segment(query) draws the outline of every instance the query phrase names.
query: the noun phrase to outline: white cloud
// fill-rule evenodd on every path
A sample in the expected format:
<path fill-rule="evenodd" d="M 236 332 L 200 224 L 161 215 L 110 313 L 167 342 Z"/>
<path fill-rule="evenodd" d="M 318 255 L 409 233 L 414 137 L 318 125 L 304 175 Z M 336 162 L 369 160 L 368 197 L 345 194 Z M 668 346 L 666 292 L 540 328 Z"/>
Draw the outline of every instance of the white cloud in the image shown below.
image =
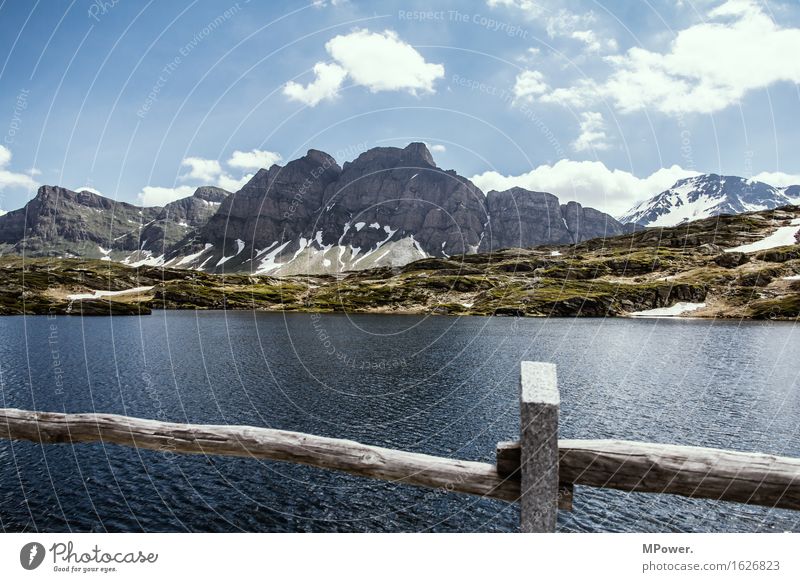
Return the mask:
<path fill-rule="evenodd" d="M 363 28 L 345 35 L 338 35 L 327 42 L 325 48 L 335 62 L 327 64 L 320 62 L 314 66 L 315 80 L 306 86 L 293 82 L 287 83 L 282 92 L 291 99 L 303 102 L 312 107 L 324 100 L 336 98 L 346 76 L 356 85 L 364 86 L 372 92 L 404 90 L 416 95 L 418 91 L 434 93 L 434 82 L 444 76 L 444 65 L 428 63 L 420 53 L 410 45 L 399 39 L 396 32 L 387 30 L 382 33 L 373 33 Z"/>
<path fill-rule="evenodd" d="M 183 185 L 172 188 L 168 187 L 148 186 L 144 187 L 137 197 L 139 204 L 143 206 L 162 206 L 173 201 L 193 195 L 196 187 Z"/>
<path fill-rule="evenodd" d="M 0 144 L 0 191 L 10 188 L 17 188 L 31 190 L 35 189 L 37 185 L 30 175 L 10 171 L 6 168 L 10 164 L 12 157 L 12 152 L 6 147 Z"/>
<path fill-rule="evenodd" d="M 762 172 L 751 177 L 753 180 L 760 181 L 776 187 L 784 187 L 794 185 L 800 185 L 800 174 L 789 174 L 782 172 Z"/>
<path fill-rule="evenodd" d="M 181 166 L 187 166 L 191 169 L 187 174 L 183 176 L 183 179 L 196 179 L 208 184 L 213 183 L 218 176 L 223 172 L 219 161 L 195 157 L 189 157 L 182 160 Z"/>
<path fill-rule="evenodd" d="M 216 160 L 194 157 L 187 157 L 182 162 L 182 166 L 190 166 L 190 172 L 180 178 L 184 181 L 198 181 L 203 185 L 214 185 L 229 191 L 236 191 L 251 178 L 252 173 L 239 178 L 232 177 L 222 170 L 221 164 Z M 235 151 L 228 164 L 235 166 L 231 161 L 236 161 L 243 164 L 254 163 L 259 159 L 265 159 L 269 157 L 262 154 L 272 154 L 272 152 L 254 150 L 250 152 Z M 237 157 L 237 153 L 242 155 Z"/>
<path fill-rule="evenodd" d="M 487 0 L 487 5 L 492 8 L 498 7 L 498 6 L 515 8 L 524 11 L 529 18 L 534 18 L 542 15 L 545 11 L 541 1 L 537 0 Z"/>
<path fill-rule="evenodd" d="M 583 112 L 581 116 L 580 128 L 581 132 L 579 136 L 573 144 L 574 151 L 599 150 L 604 150 L 609 148 L 607 141 L 608 137 L 605 132 L 605 122 L 601 112 Z"/>
<path fill-rule="evenodd" d="M 500 6 L 521 11 L 528 20 L 544 23 L 545 29 L 550 38 L 569 38 L 582 43 L 586 53 L 615 52 L 619 49 L 616 39 L 599 35 L 590 27 L 597 19 L 593 11 L 589 11 L 578 13 L 562 8 L 554 10 L 541 1 L 523 0 L 488 0 L 487 5 L 492 8 Z"/>
<path fill-rule="evenodd" d="M 428 149 L 433 153 L 441 153 L 446 152 L 446 146 L 445 146 L 441 144 L 425 144 L 428 145 Z"/>
<path fill-rule="evenodd" d="M 540 71 L 532 70 L 525 70 L 517 75 L 513 91 L 515 101 L 524 100 L 530 100 L 547 92 L 549 89 L 548 85 L 544 82 L 544 76 Z"/>
<path fill-rule="evenodd" d="M 599 38 L 593 30 L 579 30 L 570 33 L 570 37 L 583 43 L 587 52 L 593 53 L 606 52 L 616 52 L 619 48 L 616 40 L 612 38 Z"/>
<path fill-rule="evenodd" d="M 576 161 L 563 159 L 552 165 L 541 165 L 529 172 L 516 176 L 505 176 L 492 170 L 472 177 L 471 181 L 485 192 L 493 189 L 502 191 L 516 186 L 536 191 L 543 191 L 555 194 L 564 202 L 574 200 L 584 205 L 593 207 L 616 216 L 622 214 L 636 203 L 663 191 L 672 186 L 677 180 L 699 174 L 674 165 L 669 168 L 663 168 L 641 179 L 627 171 L 609 169 L 603 163 L 596 161 Z"/>
<path fill-rule="evenodd" d="M 625 54 L 605 57 L 614 70 L 607 78 L 599 81 L 583 80 L 560 94 L 554 93 L 542 97 L 541 101 L 562 102 L 567 96 L 569 105 L 585 104 L 598 99 L 610 99 L 623 113 L 649 108 L 668 114 L 687 113 L 714 113 L 736 103 L 749 92 L 781 82 L 800 83 L 800 28 L 780 27 L 754 0 L 729 0 L 707 13 L 710 21 L 696 24 L 678 32 L 667 51 L 660 53 L 637 47 L 630 48 Z"/>
<path fill-rule="evenodd" d="M 218 179 L 216 185 L 221 188 L 230 192 L 234 192 L 240 189 L 255 175 L 251 173 L 243 176 L 237 179 L 223 173 Z"/>
<path fill-rule="evenodd" d="M 347 74 L 343 68 L 335 64 L 328 64 L 320 62 L 314 66 L 315 80 L 305 86 L 292 81 L 288 82 L 283 89 L 283 93 L 291 100 L 299 101 L 313 107 L 323 100 L 331 100 L 338 96 L 338 92 Z"/>
<path fill-rule="evenodd" d="M 174 187 L 146 186 L 137 196 L 139 203 L 144 206 L 162 206 L 170 202 L 192 195 L 198 186 L 205 185 L 216 186 L 232 192 L 237 191 L 254 176 L 251 172 L 239 178 L 234 177 L 223 171 L 220 161 L 196 157 L 186 157 L 180 165 L 190 167 L 189 172 L 181 177 L 182 181 L 196 182 L 197 186 L 187 185 L 182 185 Z M 270 160 L 279 160 L 281 156 L 273 152 L 258 150 L 252 150 L 248 152 L 236 150 L 227 162 L 230 166 L 243 169 L 263 167 L 259 164 L 265 162 L 263 166 L 271 165 Z"/>
<path fill-rule="evenodd" d="M 262 150 L 254 149 L 246 152 L 237 150 L 232 153 L 231 158 L 227 161 L 227 165 L 231 167 L 247 170 L 258 170 L 264 168 L 268 168 L 281 161 L 282 157 L 279 153 Z"/>

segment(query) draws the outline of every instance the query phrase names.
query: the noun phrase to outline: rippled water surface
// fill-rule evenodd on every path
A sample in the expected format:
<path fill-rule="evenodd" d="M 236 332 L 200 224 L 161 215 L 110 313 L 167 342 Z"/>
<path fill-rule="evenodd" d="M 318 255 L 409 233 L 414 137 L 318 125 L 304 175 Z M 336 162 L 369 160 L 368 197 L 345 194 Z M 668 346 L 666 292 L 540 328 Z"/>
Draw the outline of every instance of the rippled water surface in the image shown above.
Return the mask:
<path fill-rule="evenodd" d="M 604 320 L 419 317 L 413 316 L 276 314 L 241 312 L 161 312 L 145 317 L 86 318 L 0 317 L 0 406 L 68 412 L 100 411 L 182 422 L 242 424 L 289 429 L 415 451 L 492 462 L 496 441 L 515 438 L 519 428 L 517 400 L 520 360 L 557 362 L 562 402 L 561 436 L 568 438 L 621 438 L 718 447 L 800 456 L 800 330 L 796 325 L 688 320 Z M 364 479 L 292 465 L 255 460 L 196 456 L 171 456 L 110 445 L 38 445 L 0 440 L 0 527 L 8 531 L 515 531 L 519 518 L 515 505 Z M 573 513 L 560 513 L 559 529 L 567 531 L 800 531 L 800 513 L 660 495 L 633 494 L 577 487 Z"/>

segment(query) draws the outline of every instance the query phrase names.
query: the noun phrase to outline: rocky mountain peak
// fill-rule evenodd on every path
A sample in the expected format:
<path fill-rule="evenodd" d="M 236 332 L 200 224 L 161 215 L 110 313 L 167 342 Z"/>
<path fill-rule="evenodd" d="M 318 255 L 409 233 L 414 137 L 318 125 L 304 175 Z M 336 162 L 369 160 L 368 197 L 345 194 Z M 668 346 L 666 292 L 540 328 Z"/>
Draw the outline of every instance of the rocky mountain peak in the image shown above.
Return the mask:
<path fill-rule="evenodd" d="M 412 142 L 402 150 L 402 160 L 410 165 L 430 166 L 435 167 L 436 165 L 427 145 L 421 142 Z"/>
<path fill-rule="evenodd" d="M 196 189 L 192 196 L 192 197 L 209 202 L 216 203 L 220 203 L 231 193 L 221 188 L 210 186 L 203 186 Z"/>
<path fill-rule="evenodd" d="M 798 197 L 793 197 L 791 187 L 781 189 L 762 182 L 735 176 L 718 175 L 711 173 L 680 179 L 670 188 L 635 206 L 619 219 L 623 222 L 631 222 L 646 226 L 660 227 L 673 226 L 687 222 L 719 215 L 766 210 L 798 202 Z"/>

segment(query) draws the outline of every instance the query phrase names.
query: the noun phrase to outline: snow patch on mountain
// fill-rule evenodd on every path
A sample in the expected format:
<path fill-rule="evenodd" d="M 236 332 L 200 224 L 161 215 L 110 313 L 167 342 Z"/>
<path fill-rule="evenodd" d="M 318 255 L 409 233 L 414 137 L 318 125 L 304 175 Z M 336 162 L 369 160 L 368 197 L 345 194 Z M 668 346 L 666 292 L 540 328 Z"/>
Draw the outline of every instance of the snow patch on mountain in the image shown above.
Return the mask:
<path fill-rule="evenodd" d="M 796 236 L 800 230 L 800 219 L 793 219 L 789 226 L 780 227 L 773 233 L 757 241 L 726 250 L 726 252 L 741 252 L 748 253 L 796 244 Z"/>
<path fill-rule="evenodd" d="M 777 188 L 765 183 L 734 176 L 722 176 L 714 174 L 705 174 L 677 181 L 670 189 L 640 203 L 619 218 L 622 223 L 634 223 L 650 227 L 668 227 L 723 214 L 734 214 L 766 210 L 800 202 L 800 192 L 796 186 Z"/>

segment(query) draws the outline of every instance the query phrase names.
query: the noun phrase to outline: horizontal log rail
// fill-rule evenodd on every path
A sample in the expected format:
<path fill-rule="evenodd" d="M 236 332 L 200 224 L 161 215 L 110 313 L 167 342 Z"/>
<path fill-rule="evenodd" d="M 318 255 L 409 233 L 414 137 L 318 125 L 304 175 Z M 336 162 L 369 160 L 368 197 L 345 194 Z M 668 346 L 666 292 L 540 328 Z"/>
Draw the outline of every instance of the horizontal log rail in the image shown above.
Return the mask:
<path fill-rule="evenodd" d="M 234 456 L 296 463 L 387 481 L 475 495 L 520 503 L 520 528 L 522 532 L 555 531 L 557 508 L 571 510 L 574 484 L 633 492 L 664 493 L 789 509 L 800 510 L 800 459 L 708 448 L 615 440 L 558 440 L 559 399 L 555 368 L 552 364 L 522 362 L 520 398 L 520 441 L 498 443 L 495 464 L 452 459 L 367 445 L 358 442 L 282 430 L 244 426 L 181 424 L 100 413 L 72 414 L 0 409 L 0 438 L 31 441 L 44 444 L 101 442 L 171 453 Z"/>
<path fill-rule="evenodd" d="M 281 430 L 244 426 L 180 424 L 108 414 L 70 414 L 0 409 L 0 437 L 46 444 L 103 442 L 163 452 L 246 457 L 296 463 L 394 482 L 477 495 L 513 502 L 520 500 L 520 446 L 518 442 L 501 442 L 497 448 L 497 465 L 446 458 L 367 445 L 352 441 Z M 563 490 L 571 484 L 636 492 L 664 493 L 800 510 L 800 459 L 708 448 L 613 440 L 584 440 L 560 439 L 559 444 L 559 480 Z M 563 500 L 561 508 L 568 507 L 568 500 Z"/>
<path fill-rule="evenodd" d="M 352 441 L 281 430 L 246 426 L 182 424 L 135 418 L 111 414 L 71 414 L 27 411 L 16 409 L 0 409 L 0 438 L 27 440 L 44 444 L 101 442 L 171 453 L 235 456 L 291 462 L 388 481 L 489 497 L 511 502 L 517 501 L 520 495 L 520 481 L 499 476 L 494 464 L 458 460 L 367 445 Z"/>
<path fill-rule="evenodd" d="M 800 510 L 800 459 L 756 453 L 740 452 L 719 449 L 617 440 L 562 440 L 558 441 L 559 457 L 559 479 L 563 485 L 567 483 L 634 492 L 663 493 L 787 509 Z M 520 442 L 502 442 L 497 446 L 497 467 L 499 475 L 513 477 L 518 474 L 520 463 Z"/>

